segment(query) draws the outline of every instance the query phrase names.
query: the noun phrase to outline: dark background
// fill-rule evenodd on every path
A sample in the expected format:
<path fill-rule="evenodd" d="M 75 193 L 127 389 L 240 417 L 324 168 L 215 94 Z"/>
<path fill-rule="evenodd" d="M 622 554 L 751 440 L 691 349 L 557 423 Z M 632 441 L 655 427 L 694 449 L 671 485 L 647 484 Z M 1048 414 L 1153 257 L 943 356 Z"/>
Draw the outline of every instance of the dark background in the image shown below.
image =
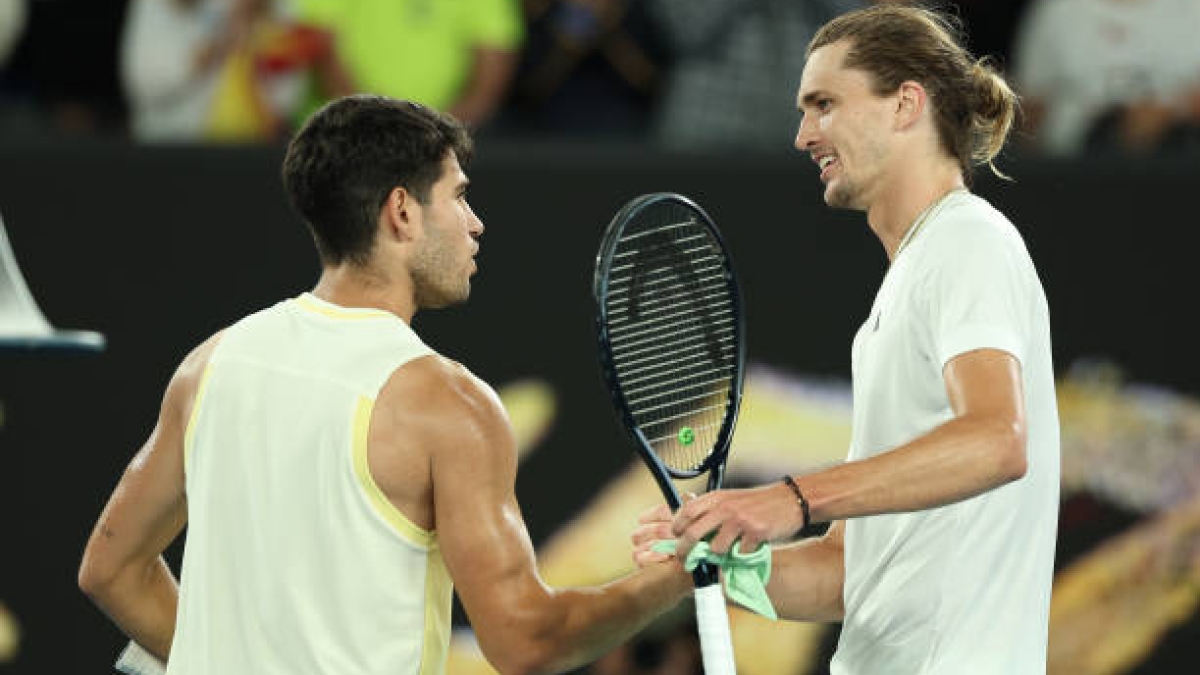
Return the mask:
<path fill-rule="evenodd" d="M 87 535 L 122 468 L 151 429 L 163 389 L 177 363 L 196 343 L 242 315 L 312 287 L 319 270 L 309 236 L 285 204 L 277 176 L 282 149 L 135 148 L 122 143 L 96 141 L 4 147 L 0 154 L 0 209 L 26 279 L 46 314 L 58 327 L 95 329 L 107 334 L 110 346 L 101 355 L 0 351 L 0 597 L 23 625 L 22 653 L 6 673 L 104 672 L 125 640 L 77 590 L 74 576 Z M 885 267 L 885 256 L 860 214 L 831 212 L 822 205 L 815 167 L 803 156 L 670 155 L 622 147 L 519 146 L 484 142 L 471 172 L 473 205 L 487 226 L 471 301 L 467 306 L 417 316 L 415 326 L 428 342 L 496 385 L 531 375 L 551 382 L 561 399 L 557 422 L 543 448 L 523 464 L 517 490 L 536 542 L 586 503 L 608 476 L 630 465 L 595 365 L 589 280 L 600 232 L 623 202 L 646 191 L 679 191 L 699 201 L 722 228 L 736 258 L 744 287 L 751 358 L 807 375 L 849 378 L 849 339 L 866 312 Z M 1015 183 L 982 176 L 978 191 L 1008 214 L 1025 236 L 1049 295 L 1057 365 L 1062 370 L 1081 358 L 1104 357 L 1120 365 L 1128 378 L 1200 395 L 1194 299 L 1198 220 L 1193 207 L 1200 157 L 1178 156 L 1143 160 L 1096 157 L 1068 163 L 1013 157 L 1002 163 Z M 1176 664 L 1195 663 L 1182 644 Z"/>

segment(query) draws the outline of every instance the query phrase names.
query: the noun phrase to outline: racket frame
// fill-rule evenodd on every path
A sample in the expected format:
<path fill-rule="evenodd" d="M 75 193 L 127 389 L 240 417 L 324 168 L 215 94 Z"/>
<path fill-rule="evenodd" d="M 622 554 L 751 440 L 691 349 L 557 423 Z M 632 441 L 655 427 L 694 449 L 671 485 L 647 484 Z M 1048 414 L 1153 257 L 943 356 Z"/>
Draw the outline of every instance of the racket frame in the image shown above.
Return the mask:
<path fill-rule="evenodd" d="M 632 200 L 615 215 L 605 231 L 597 257 L 593 282 L 593 294 L 597 305 L 596 328 L 601 368 L 622 427 L 653 476 L 673 512 L 681 506 L 682 501 L 673 479 L 694 478 L 708 472 L 707 491 L 719 489 L 723 480 L 726 462 L 741 403 L 746 353 L 743 307 L 740 289 L 730 253 L 721 234 L 709 216 L 698 204 L 680 194 L 663 192 L 643 195 Z M 676 203 L 693 212 L 699 224 L 706 229 L 716 242 L 722 254 L 722 265 L 726 282 L 731 290 L 730 300 L 734 317 L 735 366 L 726 410 L 711 453 L 698 467 L 690 471 L 677 470 L 665 464 L 652 449 L 648 440 L 639 428 L 627 403 L 617 375 L 608 328 L 608 311 L 605 303 L 608 293 L 608 275 L 618 243 L 627 226 L 642 210 L 664 201 Z M 717 583 L 717 569 L 705 562 L 693 574 L 698 589 Z"/>

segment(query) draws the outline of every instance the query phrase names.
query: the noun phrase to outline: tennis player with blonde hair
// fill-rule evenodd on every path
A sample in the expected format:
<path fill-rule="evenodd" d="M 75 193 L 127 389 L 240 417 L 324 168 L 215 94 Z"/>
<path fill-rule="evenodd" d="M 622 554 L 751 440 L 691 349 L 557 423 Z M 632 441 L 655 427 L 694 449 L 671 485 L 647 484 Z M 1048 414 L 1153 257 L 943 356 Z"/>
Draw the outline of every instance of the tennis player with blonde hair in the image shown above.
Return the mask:
<path fill-rule="evenodd" d="M 599 588 L 553 589 L 543 583 L 514 493 L 517 453 L 506 413 L 492 389 L 461 366 L 435 353 L 409 326 L 416 311 L 466 301 L 484 227 L 467 202 L 464 163 L 471 157 L 471 140 L 457 121 L 420 105 L 370 95 L 337 99 L 313 116 L 290 143 L 282 172 L 288 196 L 313 233 L 324 268 L 314 289 L 243 319 L 203 343 L 184 360 L 167 387 L 157 426 L 121 479 L 87 543 L 78 583 L 130 638 L 163 661 L 169 675 L 442 674 L 448 649 L 452 588 L 456 588 L 486 657 L 503 674 L 564 671 L 619 643 L 690 593 L 692 584 L 676 564 L 653 565 Z M 179 585 L 160 555 L 187 524 L 188 530 Z"/>
<path fill-rule="evenodd" d="M 827 205 L 864 211 L 891 264 L 852 348 L 853 394 L 852 440 L 846 463 L 758 488 L 708 493 L 684 505 L 673 519 L 663 508 L 647 514 L 634 538 L 636 560 L 650 565 L 665 557 L 648 548 L 652 540 L 678 535 L 682 552 L 709 535 L 718 553 L 740 538 L 742 550 L 789 537 L 811 522 L 831 522 L 825 536 L 778 548 L 768 593 L 782 617 L 844 623 L 831 669 L 834 674 L 1012 675 L 1044 672 L 1058 507 L 1059 438 L 1047 303 L 1037 274 L 1019 232 L 1002 213 L 968 190 L 974 165 L 991 164 L 1004 144 L 1017 110 L 1017 98 L 997 72 L 962 49 L 953 22 L 931 10 L 885 4 L 844 15 L 822 27 L 811 42 L 796 103 L 803 116 L 794 145 L 818 165 Z"/>

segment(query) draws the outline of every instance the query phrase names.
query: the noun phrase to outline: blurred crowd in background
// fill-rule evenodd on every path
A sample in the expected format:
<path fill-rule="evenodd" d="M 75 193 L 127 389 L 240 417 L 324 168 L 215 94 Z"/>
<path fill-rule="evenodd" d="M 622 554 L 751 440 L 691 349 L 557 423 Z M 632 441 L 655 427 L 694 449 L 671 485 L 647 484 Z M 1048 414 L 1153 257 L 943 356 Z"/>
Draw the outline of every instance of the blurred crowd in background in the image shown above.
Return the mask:
<path fill-rule="evenodd" d="M 284 140 L 299 121 L 324 100 L 355 91 L 413 99 L 452 113 L 491 137 L 647 142 L 688 150 L 778 151 L 789 147 L 798 121 L 794 100 L 808 40 L 821 22 L 873 0 L 164 0 L 0 0 L 0 142 L 41 137 L 127 137 L 143 143 L 270 142 Z M 1200 149 L 1200 2 L 1193 0 L 962 0 L 941 4 L 963 19 L 973 52 L 991 57 L 1024 97 L 1025 111 L 1019 142 L 1029 151 L 1065 156 L 1091 151 L 1143 153 Z"/>

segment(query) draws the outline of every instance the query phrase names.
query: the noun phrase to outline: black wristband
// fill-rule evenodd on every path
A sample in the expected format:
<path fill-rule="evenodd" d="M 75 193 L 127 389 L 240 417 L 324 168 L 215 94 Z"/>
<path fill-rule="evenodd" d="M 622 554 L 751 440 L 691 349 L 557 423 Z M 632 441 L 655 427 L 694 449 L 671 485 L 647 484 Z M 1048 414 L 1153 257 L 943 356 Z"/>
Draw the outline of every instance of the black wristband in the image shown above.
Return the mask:
<path fill-rule="evenodd" d="M 793 492 L 801 508 L 803 519 L 803 523 L 801 529 L 807 528 L 810 523 L 810 509 L 809 504 L 799 487 L 790 475 L 785 475 L 782 479 L 783 483 Z"/>

